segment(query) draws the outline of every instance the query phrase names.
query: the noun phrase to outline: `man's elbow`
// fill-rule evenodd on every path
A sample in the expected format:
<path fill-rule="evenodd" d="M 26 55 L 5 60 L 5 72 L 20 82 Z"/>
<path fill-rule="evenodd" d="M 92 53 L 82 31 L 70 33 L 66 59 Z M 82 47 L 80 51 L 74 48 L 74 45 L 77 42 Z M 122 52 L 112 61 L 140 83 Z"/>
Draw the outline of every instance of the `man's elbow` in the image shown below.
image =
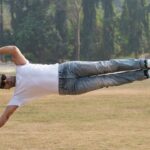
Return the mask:
<path fill-rule="evenodd" d="M 15 52 L 15 54 L 20 52 L 19 48 L 18 47 L 13 45 L 12 47 L 11 45 L 13 52 L 14 54 Z"/>

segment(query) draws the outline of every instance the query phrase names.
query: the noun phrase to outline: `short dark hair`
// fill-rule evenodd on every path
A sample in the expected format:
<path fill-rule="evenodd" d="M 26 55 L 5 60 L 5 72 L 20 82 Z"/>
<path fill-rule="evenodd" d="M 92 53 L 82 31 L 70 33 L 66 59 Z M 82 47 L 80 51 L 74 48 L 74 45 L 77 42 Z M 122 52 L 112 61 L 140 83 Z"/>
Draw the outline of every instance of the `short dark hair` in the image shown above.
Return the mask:
<path fill-rule="evenodd" d="M 4 79 L 5 81 L 6 79 L 6 75 L 5 74 L 1 74 L 0 77 L 0 89 L 3 89 L 5 85 Z"/>

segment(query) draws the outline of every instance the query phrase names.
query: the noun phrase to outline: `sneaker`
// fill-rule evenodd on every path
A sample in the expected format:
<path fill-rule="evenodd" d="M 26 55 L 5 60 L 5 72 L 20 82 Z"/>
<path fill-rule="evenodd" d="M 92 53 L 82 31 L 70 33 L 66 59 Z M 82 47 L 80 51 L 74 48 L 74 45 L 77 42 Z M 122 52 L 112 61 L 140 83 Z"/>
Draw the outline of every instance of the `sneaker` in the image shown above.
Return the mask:
<path fill-rule="evenodd" d="M 148 67 L 150 70 L 150 59 L 147 59 L 146 62 L 147 69 Z"/>

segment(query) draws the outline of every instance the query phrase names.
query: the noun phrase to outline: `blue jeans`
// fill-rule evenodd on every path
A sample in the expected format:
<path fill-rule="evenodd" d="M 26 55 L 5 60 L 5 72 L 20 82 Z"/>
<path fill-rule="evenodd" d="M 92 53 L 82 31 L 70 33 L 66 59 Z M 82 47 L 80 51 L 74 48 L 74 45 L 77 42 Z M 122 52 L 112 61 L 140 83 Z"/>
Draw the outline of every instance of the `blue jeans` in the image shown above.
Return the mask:
<path fill-rule="evenodd" d="M 105 61 L 90 62 L 82 61 L 72 61 L 59 64 L 59 94 L 69 95 L 73 95 L 85 93 L 91 91 L 105 87 L 123 85 L 121 84 L 130 83 L 134 81 L 147 79 L 146 73 L 147 69 L 146 65 L 146 61 L 141 59 L 113 59 L 115 60 Z"/>

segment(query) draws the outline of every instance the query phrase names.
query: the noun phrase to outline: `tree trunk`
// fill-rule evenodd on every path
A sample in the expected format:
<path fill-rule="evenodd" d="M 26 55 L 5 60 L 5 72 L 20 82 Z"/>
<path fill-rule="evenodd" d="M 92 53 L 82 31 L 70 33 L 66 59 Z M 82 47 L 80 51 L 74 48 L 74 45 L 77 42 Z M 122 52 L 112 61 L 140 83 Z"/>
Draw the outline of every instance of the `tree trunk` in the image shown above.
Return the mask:
<path fill-rule="evenodd" d="M 3 0 L 0 0 L 0 45 L 2 45 L 4 41 L 4 40 L 3 37 L 4 39 L 3 34 Z M 0 60 L 3 61 L 3 56 L 0 56 Z"/>
<path fill-rule="evenodd" d="M 0 0 L 0 43 L 4 42 L 3 41 L 3 0 Z"/>
<path fill-rule="evenodd" d="M 75 33 L 76 34 L 75 37 L 75 45 L 76 55 L 76 59 L 79 60 L 80 60 L 80 16 L 78 15 L 80 15 L 78 11 L 77 22 L 77 26 L 75 30 L 76 30 Z"/>

